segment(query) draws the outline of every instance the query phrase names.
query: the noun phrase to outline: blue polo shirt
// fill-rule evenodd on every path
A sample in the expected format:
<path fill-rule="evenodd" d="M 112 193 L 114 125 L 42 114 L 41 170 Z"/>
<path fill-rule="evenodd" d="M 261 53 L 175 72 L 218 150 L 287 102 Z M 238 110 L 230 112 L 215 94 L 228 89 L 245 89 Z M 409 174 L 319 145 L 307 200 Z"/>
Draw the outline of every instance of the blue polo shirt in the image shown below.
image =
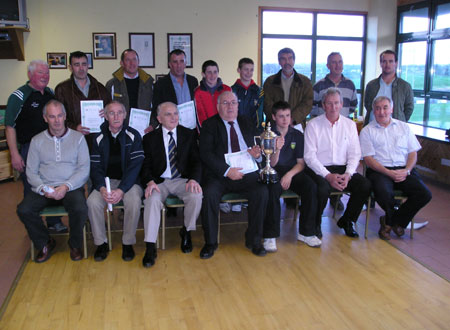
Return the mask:
<path fill-rule="evenodd" d="M 280 152 L 279 159 L 277 164 L 274 169 L 279 173 L 280 177 L 282 176 L 294 167 L 297 163 L 297 159 L 302 159 L 304 150 L 304 138 L 303 134 L 299 131 L 289 126 L 288 131 L 285 137 L 285 142 L 283 147 Z M 274 130 L 278 135 L 280 135 L 275 125 Z"/>

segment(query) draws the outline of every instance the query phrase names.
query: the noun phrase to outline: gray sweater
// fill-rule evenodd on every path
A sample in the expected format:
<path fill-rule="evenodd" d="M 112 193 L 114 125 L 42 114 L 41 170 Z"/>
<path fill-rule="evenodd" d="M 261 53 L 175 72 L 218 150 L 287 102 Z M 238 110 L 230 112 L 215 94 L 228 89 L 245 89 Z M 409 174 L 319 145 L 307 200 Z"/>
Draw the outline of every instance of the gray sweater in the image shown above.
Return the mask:
<path fill-rule="evenodd" d="M 60 138 L 52 137 L 46 129 L 32 138 L 27 158 L 26 170 L 27 178 L 34 192 L 41 193 L 44 185 L 54 186 L 67 185 L 71 191 L 79 188 L 85 184 L 89 176 L 90 166 L 90 162 L 89 153 L 86 141 L 82 134 L 69 128 L 66 133 Z"/>

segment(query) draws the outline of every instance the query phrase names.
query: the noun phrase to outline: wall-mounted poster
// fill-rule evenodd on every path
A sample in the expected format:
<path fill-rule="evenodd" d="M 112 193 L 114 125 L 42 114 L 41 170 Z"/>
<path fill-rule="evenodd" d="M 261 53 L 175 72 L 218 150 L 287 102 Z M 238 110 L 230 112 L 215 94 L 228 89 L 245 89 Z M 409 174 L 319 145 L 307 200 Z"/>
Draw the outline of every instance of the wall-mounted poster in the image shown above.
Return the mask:
<path fill-rule="evenodd" d="M 169 53 L 175 49 L 180 49 L 184 51 L 186 55 L 186 68 L 193 68 L 193 62 L 192 39 L 192 33 L 168 33 L 168 49 Z"/>

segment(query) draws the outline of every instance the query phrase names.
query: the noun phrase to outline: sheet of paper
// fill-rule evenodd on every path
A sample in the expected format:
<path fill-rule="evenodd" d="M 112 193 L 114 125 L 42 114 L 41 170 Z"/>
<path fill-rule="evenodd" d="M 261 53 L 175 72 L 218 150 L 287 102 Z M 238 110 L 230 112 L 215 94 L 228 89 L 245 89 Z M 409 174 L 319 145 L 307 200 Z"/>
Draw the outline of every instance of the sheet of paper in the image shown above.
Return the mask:
<path fill-rule="evenodd" d="M 81 113 L 81 125 L 90 129 L 90 133 L 100 132 L 100 125 L 104 122 L 104 118 L 99 116 L 99 112 L 103 107 L 103 100 L 93 100 L 91 101 L 80 101 Z"/>
<path fill-rule="evenodd" d="M 135 108 L 131 108 L 130 113 L 129 122 L 129 126 L 135 129 L 140 133 L 141 137 L 143 137 L 145 133 L 145 129 L 149 126 L 151 114 L 151 111 L 147 110 L 139 109 Z"/>
<path fill-rule="evenodd" d="M 190 101 L 185 103 L 184 103 L 177 106 L 179 114 L 179 124 L 185 127 L 192 129 L 196 128 L 196 113 L 195 108 L 194 101 Z"/>
<path fill-rule="evenodd" d="M 259 169 L 255 160 L 246 149 L 245 151 L 240 151 L 238 152 L 225 154 L 225 162 L 231 167 L 238 167 L 242 168 L 241 173 L 245 174 L 253 172 Z"/>

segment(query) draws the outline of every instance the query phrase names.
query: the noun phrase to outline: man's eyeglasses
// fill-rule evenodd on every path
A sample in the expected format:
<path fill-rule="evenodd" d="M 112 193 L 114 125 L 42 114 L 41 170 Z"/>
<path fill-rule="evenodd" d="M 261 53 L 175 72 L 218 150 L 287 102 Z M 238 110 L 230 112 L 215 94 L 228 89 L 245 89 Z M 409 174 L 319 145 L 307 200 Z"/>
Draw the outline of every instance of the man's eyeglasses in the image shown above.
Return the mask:
<path fill-rule="evenodd" d="M 225 106 L 234 106 L 238 105 L 238 101 L 233 100 L 233 101 L 230 102 L 226 101 L 221 102 L 219 103 Z"/>

